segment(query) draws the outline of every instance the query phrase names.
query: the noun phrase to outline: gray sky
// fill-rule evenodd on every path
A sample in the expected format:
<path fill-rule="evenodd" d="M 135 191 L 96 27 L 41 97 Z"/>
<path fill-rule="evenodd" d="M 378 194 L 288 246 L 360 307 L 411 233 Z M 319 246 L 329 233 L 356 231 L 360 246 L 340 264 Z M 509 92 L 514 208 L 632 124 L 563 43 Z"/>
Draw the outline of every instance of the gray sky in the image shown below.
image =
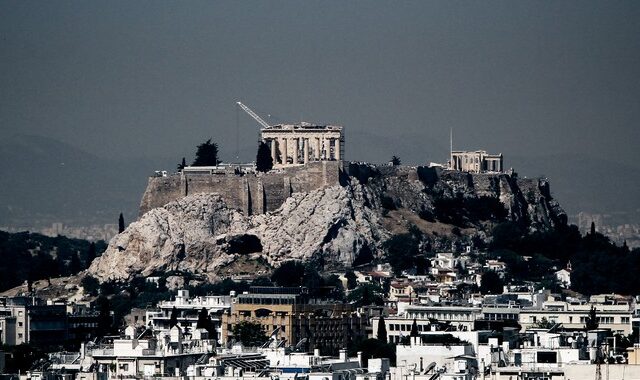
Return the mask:
<path fill-rule="evenodd" d="M 640 132 L 640 2 L 598 1 L 497 2 L 247 1 L 170 1 L 71 1 L 5 1 L 0 2 L 0 137 L 20 132 L 53 137 L 105 157 L 162 156 L 193 156 L 194 146 L 210 136 L 221 145 L 224 160 L 233 159 L 238 133 L 244 160 L 252 160 L 258 125 L 241 113 L 237 132 L 235 100 L 240 99 L 260 114 L 278 116 L 272 121 L 311 121 L 342 124 L 347 128 L 347 159 L 368 159 L 379 152 L 381 162 L 394 152 L 409 162 L 442 161 L 448 145 L 449 128 L 454 128 L 456 149 L 483 149 L 513 155 L 584 154 L 638 167 Z M 380 139 L 381 143 L 372 149 L 359 142 Z M 386 138 L 394 134 L 408 139 Z"/>

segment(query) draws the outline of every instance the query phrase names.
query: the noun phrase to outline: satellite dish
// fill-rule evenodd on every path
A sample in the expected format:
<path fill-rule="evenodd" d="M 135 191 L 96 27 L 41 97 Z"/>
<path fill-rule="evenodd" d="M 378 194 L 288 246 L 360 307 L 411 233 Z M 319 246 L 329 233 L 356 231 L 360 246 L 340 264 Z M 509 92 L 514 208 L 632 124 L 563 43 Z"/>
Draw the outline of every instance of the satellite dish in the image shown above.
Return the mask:
<path fill-rule="evenodd" d="M 573 337 L 568 337 L 567 342 L 569 343 L 573 343 L 574 339 Z"/>

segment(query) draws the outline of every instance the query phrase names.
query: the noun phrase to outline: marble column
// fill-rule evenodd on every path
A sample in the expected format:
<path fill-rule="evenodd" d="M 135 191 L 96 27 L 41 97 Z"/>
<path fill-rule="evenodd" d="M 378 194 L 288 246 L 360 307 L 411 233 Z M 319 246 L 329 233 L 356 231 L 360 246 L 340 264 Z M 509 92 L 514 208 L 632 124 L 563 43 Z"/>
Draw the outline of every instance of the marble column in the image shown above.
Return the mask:
<path fill-rule="evenodd" d="M 334 139 L 334 157 L 336 161 L 340 161 L 340 139 Z"/>
<path fill-rule="evenodd" d="M 288 149 L 288 145 L 287 138 L 282 138 L 281 143 L 281 150 L 280 154 L 281 158 L 281 164 L 283 165 L 287 165 L 288 163 L 287 159 Z"/>
<path fill-rule="evenodd" d="M 308 138 L 303 138 L 302 140 L 303 152 L 303 156 L 304 164 L 307 164 L 309 160 L 309 142 Z"/>
<path fill-rule="evenodd" d="M 316 147 L 315 152 L 315 158 L 318 162 L 320 160 L 321 156 L 321 150 L 320 139 L 319 137 L 315 137 L 315 143 Z"/>
<path fill-rule="evenodd" d="M 293 146 L 293 158 L 292 163 L 294 164 L 298 164 L 298 157 L 299 143 L 299 139 L 297 138 L 292 138 Z"/>
<path fill-rule="evenodd" d="M 272 139 L 270 140 L 271 144 L 271 155 L 274 166 L 277 162 L 276 147 L 276 139 Z"/>

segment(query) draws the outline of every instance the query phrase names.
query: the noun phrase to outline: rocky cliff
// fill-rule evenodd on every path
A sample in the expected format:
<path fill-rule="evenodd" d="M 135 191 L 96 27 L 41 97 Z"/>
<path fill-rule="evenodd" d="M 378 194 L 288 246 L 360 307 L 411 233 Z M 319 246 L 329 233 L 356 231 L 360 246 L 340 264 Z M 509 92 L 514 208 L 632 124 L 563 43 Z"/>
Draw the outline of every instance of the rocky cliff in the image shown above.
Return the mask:
<path fill-rule="evenodd" d="M 566 215 L 551 196 L 547 181 L 535 179 L 519 179 L 515 176 L 503 174 L 472 174 L 424 168 L 349 165 L 342 174 L 341 185 L 294 193 L 277 209 L 254 216 L 228 205 L 219 193 L 202 193 L 187 196 L 148 211 L 122 233 L 112 239 L 105 253 L 90 266 L 89 273 L 101 280 L 125 280 L 137 275 L 146 275 L 175 270 L 200 274 L 212 280 L 231 273 L 236 274 L 244 270 L 236 264 L 249 262 L 260 263 L 266 269 L 287 260 L 295 259 L 314 262 L 326 270 L 352 266 L 354 260 L 374 260 L 382 256 L 382 243 L 390 236 L 416 227 L 433 247 L 446 246 L 457 240 L 469 241 L 476 236 L 485 239 L 492 226 L 503 221 L 514 221 L 535 230 L 545 230 L 566 222 Z M 246 272 L 255 274 L 256 266 L 251 266 Z"/>

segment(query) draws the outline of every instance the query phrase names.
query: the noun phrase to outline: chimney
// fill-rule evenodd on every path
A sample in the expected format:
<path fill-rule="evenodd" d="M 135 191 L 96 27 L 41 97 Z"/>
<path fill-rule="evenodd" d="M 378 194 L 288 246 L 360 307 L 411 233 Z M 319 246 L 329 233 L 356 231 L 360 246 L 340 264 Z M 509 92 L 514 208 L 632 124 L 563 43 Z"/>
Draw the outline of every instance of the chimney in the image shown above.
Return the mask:
<path fill-rule="evenodd" d="M 348 362 L 347 352 L 346 349 L 340 349 L 339 354 L 339 360 L 342 362 Z"/>

